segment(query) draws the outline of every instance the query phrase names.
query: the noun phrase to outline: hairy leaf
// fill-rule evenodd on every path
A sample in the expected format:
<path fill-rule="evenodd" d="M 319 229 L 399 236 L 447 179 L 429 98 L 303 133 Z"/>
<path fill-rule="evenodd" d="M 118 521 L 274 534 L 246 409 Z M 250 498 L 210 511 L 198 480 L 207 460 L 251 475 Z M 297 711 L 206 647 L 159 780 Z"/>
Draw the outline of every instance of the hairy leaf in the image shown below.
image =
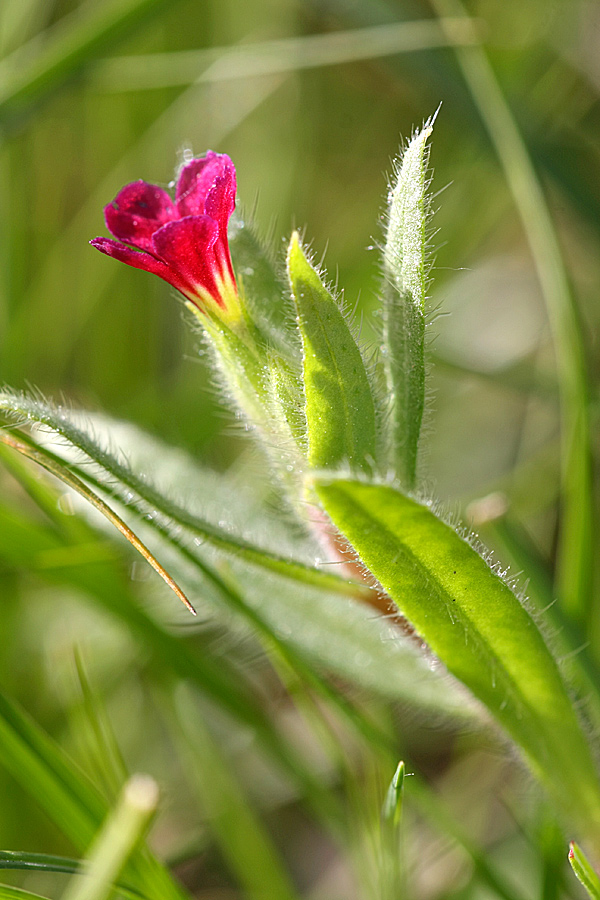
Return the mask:
<path fill-rule="evenodd" d="M 435 515 L 431 508 L 387 485 L 368 484 L 346 479 L 328 480 L 318 479 L 315 487 L 327 512 L 366 565 L 448 669 L 478 697 L 512 737 L 559 806 L 587 837 L 597 838 L 600 833 L 600 786 L 591 753 L 555 660 L 534 620 L 507 584 L 463 538 Z"/>
<path fill-rule="evenodd" d="M 304 376 L 310 464 L 317 468 L 335 468 L 345 463 L 355 470 L 372 468 L 376 455 L 374 403 L 365 366 L 356 342 L 337 304 L 308 261 L 296 233 L 292 237 L 288 252 L 288 274 L 297 311 L 304 352 Z"/>
<path fill-rule="evenodd" d="M 407 488 L 413 488 L 416 479 L 418 446 L 423 415 L 425 391 L 424 346 L 425 323 L 424 304 L 426 288 L 426 227 L 429 209 L 427 194 L 428 139 L 432 132 L 431 120 L 410 141 L 397 165 L 397 178 L 389 193 L 388 221 L 383 258 L 384 286 L 383 296 L 384 338 L 382 353 L 388 381 L 390 410 L 388 429 L 392 464 L 398 476 Z"/>

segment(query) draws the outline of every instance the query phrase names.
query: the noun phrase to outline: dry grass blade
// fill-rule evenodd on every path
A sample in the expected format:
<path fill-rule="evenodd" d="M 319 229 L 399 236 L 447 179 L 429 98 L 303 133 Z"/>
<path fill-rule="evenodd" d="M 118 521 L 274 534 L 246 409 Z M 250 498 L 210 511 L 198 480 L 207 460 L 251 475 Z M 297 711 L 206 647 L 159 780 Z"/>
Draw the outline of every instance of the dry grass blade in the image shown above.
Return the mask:
<path fill-rule="evenodd" d="M 66 466 L 61 466 L 38 451 L 8 434 L 0 432 L 0 442 L 32 460 L 58 478 L 65 484 L 77 492 L 98 510 L 132 545 L 146 560 L 171 589 L 192 614 L 196 616 L 196 611 L 183 591 L 146 546 L 118 515 L 77 477 L 70 472 Z"/>

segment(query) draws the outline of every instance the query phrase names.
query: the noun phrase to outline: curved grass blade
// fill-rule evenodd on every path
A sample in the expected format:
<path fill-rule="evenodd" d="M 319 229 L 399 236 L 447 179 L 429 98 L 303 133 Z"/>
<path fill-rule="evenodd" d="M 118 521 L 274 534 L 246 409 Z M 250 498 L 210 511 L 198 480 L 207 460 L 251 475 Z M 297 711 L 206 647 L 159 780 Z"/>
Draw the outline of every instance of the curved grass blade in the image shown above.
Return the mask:
<path fill-rule="evenodd" d="M 19 888 L 12 887 L 7 885 L 0 884 L 0 900 L 50 900 L 42 895 L 32 893 Z"/>
<path fill-rule="evenodd" d="M 31 446 L 15 439 L 10 435 L 0 432 L 0 442 L 32 460 L 48 471 L 82 496 L 95 508 L 110 521 L 154 569 L 194 616 L 196 611 L 181 589 L 160 563 L 143 543 L 116 513 L 78 478 L 70 472 L 66 464 L 59 465 L 48 457 Z"/>
<path fill-rule="evenodd" d="M 73 875 L 79 872 L 82 860 L 50 854 L 46 854 L 23 851 L 0 851 L 0 869 L 19 871 L 29 871 L 34 870 L 67 874 Z M 131 900 L 146 900 L 145 895 L 133 888 L 118 881 L 117 886 L 119 893 Z"/>
<path fill-rule="evenodd" d="M 594 522 L 589 403 L 585 353 L 578 311 L 571 290 L 556 232 L 540 183 L 524 141 L 483 48 L 473 46 L 456 48 L 459 65 L 497 153 L 523 224 L 545 301 L 556 354 L 562 422 L 561 436 L 562 452 L 562 511 L 558 553 L 558 587 L 565 609 L 580 625 L 587 626 L 592 615 L 594 546 L 593 542 Z M 460 0 L 431 0 L 439 16 L 462 15 L 469 21 Z"/>
<path fill-rule="evenodd" d="M 110 477 L 106 482 L 95 478 L 92 472 L 78 470 L 81 478 L 119 500 L 126 506 L 134 508 L 135 504 L 127 496 L 127 490 L 135 493 L 147 506 L 143 511 L 158 510 L 174 523 L 188 529 L 202 540 L 235 556 L 239 556 L 252 564 L 296 581 L 359 598 L 366 593 L 363 586 L 278 554 L 269 551 L 214 525 L 206 519 L 193 514 L 155 489 L 148 482 L 136 477 L 134 473 L 88 434 L 71 421 L 69 412 L 63 409 L 57 410 L 39 400 L 8 391 L 0 391 L 0 409 L 20 423 L 24 419 L 29 422 L 41 424 L 57 434 L 75 449 L 82 452 L 103 469 Z M 21 438 L 39 452 L 45 454 L 58 465 L 65 462 L 59 456 L 40 446 L 23 433 Z M 117 490 L 120 483 L 126 490 Z"/>
<path fill-rule="evenodd" d="M 352 545 L 364 563 L 448 669 L 476 695 L 512 737 L 564 815 L 591 841 L 600 838 L 600 786 L 596 767 L 558 666 L 537 626 L 513 591 L 470 545 L 428 507 L 386 485 L 369 484 L 345 479 L 331 480 L 324 475 L 314 479 L 314 486 L 327 513 Z"/>

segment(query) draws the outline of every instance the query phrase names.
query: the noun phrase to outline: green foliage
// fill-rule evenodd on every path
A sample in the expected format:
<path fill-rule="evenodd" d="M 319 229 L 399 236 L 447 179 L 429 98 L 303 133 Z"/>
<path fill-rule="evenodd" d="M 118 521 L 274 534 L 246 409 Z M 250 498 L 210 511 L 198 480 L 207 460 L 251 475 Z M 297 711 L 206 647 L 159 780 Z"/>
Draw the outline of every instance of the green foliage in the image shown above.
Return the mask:
<path fill-rule="evenodd" d="M 278 852 L 235 777 L 223 760 L 221 751 L 199 715 L 192 695 L 182 687 L 174 698 L 179 726 L 183 730 L 182 749 L 185 753 L 186 767 L 221 851 L 247 896 L 256 900 L 268 896 L 278 900 L 296 900 L 297 896 Z"/>
<path fill-rule="evenodd" d="M 306 399 L 306 416 L 308 431 L 308 461 L 312 467 L 335 468 L 345 463 L 355 470 L 371 470 L 376 458 L 375 411 L 369 380 L 360 351 L 345 319 L 335 301 L 306 257 L 297 233 L 292 236 L 287 256 L 288 274 L 297 311 L 304 352 L 304 388 Z"/>
<path fill-rule="evenodd" d="M 405 765 L 402 760 L 398 765 L 387 792 L 382 812 L 383 818 L 388 821 L 396 828 L 401 820 L 404 786 L 405 770 Z"/>
<path fill-rule="evenodd" d="M 409 490 L 415 486 L 417 471 L 417 459 L 425 395 L 424 341 L 426 315 L 425 306 L 427 282 L 427 229 L 429 206 L 427 170 L 429 155 L 427 142 L 432 132 L 432 124 L 428 122 L 410 141 L 396 166 L 395 182 L 390 186 L 387 228 L 383 257 L 383 306 L 384 340 L 382 351 L 388 386 L 390 407 L 388 428 L 392 468 Z"/>
<path fill-rule="evenodd" d="M 368 568 L 428 644 L 455 676 L 465 683 L 513 737 L 556 800 L 585 835 L 594 840 L 600 832 L 600 790 L 595 765 L 555 661 L 533 619 L 511 589 L 466 540 L 435 515 L 430 506 L 418 502 L 389 486 L 341 480 L 316 482 L 316 490 L 328 514 Z"/>
<path fill-rule="evenodd" d="M 575 842 L 571 842 L 569 852 L 569 861 L 576 876 L 586 890 L 591 900 L 598 900 L 600 897 L 600 880 L 596 872 L 588 861 L 580 847 Z"/>
<path fill-rule="evenodd" d="M 595 388 L 598 261 L 597 80 L 587 35 L 595 33 L 591 5 L 575 0 L 568 15 L 542 1 L 471 6 L 472 21 L 457 0 L 434 0 L 435 16 L 412 22 L 407 4 L 214 0 L 196 2 L 4 0 L 0 10 L 0 380 L 74 398 L 76 405 L 112 410 L 110 421 L 4 390 L 0 452 L 0 687 L 0 846 L 38 848 L 48 853 L 0 853 L 0 864 L 24 889 L 0 885 L 0 897 L 61 896 L 66 875 L 85 892 L 78 866 L 117 807 L 127 770 L 152 772 L 162 797 L 149 851 L 135 849 L 117 888 L 126 898 L 226 895 L 358 897 L 362 900 L 570 897 L 578 887 L 566 862 L 564 825 L 572 822 L 591 860 L 597 859 L 598 785 L 579 719 L 596 735 L 600 721 L 598 597 L 593 568 Z M 101 207 L 126 182 L 139 178 L 168 184 L 175 149 L 190 145 L 227 151 L 237 163 L 241 201 L 257 208 L 231 223 L 231 251 L 248 317 L 236 335 L 215 329 L 194 365 L 167 288 L 136 272 L 116 273 L 81 243 L 101 230 Z M 436 284 L 428 284 L 428 123 L 406 144 L 392 180 L 380 267 L 365 253 L 392 150 L 442 100 L 435 145 L 436 188 L 452 183 L 437 214 Z M 535 617 L 461 536 L 410 494 L 419 483 L 458 511 L 528 584 Z M 305 223 L 345 290 L 341 307 L 298 247 L 289 296 L 282 247 L 272 253 L 257 234 L 289 234 L 292 222 Z M 487 710 L 499 720 L 546 786 L 546 802 L 488 723 Z M 322 491 L 350 490 L 323 503 L 355 545 L 352 551 L 303 491 L 305 476 Z M 193 621 L 130 545 L 192 598 L 199 614 Z M 595 897 L 598 877 L 576 844 L 570 863 Z M 436 405 L 423 428 L 428 330 L 436 339 L 428 385 Z M 206 388 L 216 383 L 238 426 L 233 434 Z M 96 885 L 106 894 L 130 848 L 119 838 L 115 867 Z M 409 625 L 365 574 L 366 563 L 412 621 Z M 413 776 L 389 787 L 399 757 Z M 476 705 L 433 653 L 481 700 Z M 360 324 L 346 313 L 360 293 Z"/>
<path fill-rule="evenodd" d="M 0 753 L 4 766 L 30 791 L 35 795 L 48 814 L 70 838 L 73 844 L 81 850 L 85 850 L 94 837 L 108 808 L 99 793 L 80 770 L 48 736 L 21 710 L 5 698 L 0 696 Z M 149 852 L 140 850 L 133 857 L 127 868 L 127 878 L 149 898 L 154 897 L 181 899 L 184 895 L 172 880 L 167 872 Z"/>

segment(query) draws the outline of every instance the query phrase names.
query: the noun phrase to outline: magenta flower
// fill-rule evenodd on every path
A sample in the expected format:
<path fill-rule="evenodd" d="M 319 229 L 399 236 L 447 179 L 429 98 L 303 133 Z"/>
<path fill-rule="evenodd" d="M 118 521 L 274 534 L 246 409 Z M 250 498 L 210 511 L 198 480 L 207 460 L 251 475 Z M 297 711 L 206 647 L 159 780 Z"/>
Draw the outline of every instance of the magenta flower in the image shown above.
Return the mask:
<path fill-rule="evenodd" d="M 89 242 L 102 252 L 135 267 L 154 273 L 175 287 L 195 308 L 229 322 L 239 318 L 241 313 L 239 299 L 227 239 L 227 226 L 235 205 L 236 178 L 234 165 L 227 155 L 208 151 L 205 157 L 193 159 L 183 167 L 178 179 L 174 202 L 164 189 L 140 180 L 125 186 L 104 210 L 107 227 L 117 240 L 99 237 Z"/>

